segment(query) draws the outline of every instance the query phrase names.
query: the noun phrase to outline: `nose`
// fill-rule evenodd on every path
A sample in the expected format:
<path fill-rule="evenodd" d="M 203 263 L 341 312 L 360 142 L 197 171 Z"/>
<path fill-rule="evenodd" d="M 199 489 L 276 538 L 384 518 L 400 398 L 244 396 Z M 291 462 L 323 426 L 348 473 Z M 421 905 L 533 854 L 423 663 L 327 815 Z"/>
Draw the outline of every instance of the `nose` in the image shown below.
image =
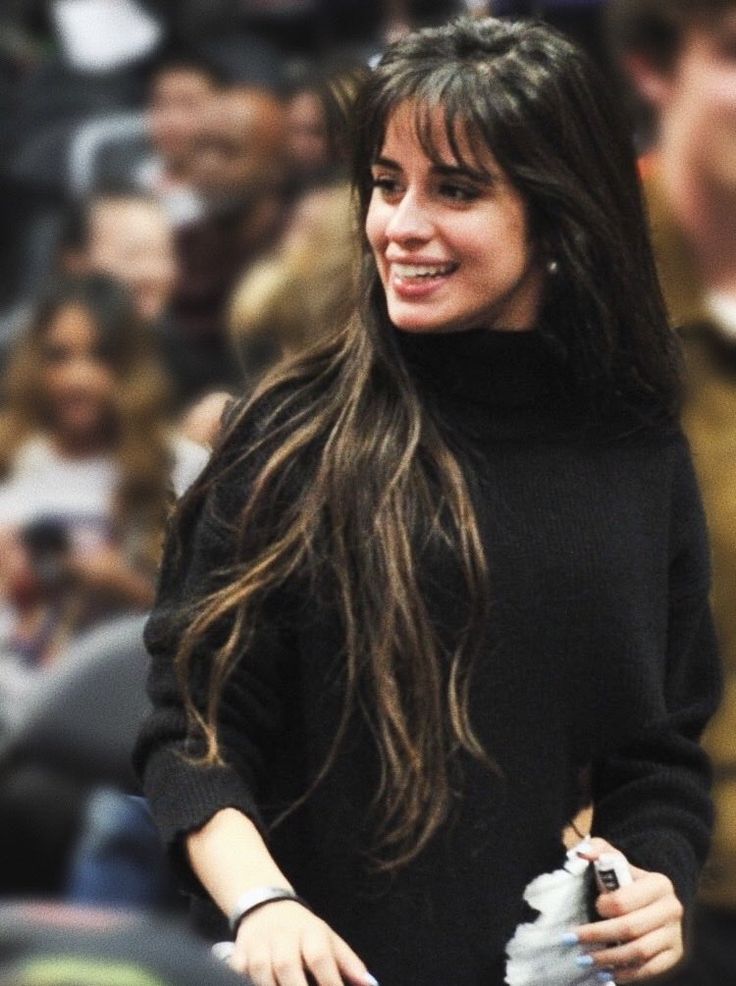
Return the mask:
<path fill-rule="evenodd" d="M 66 383 L 68 387 L 76 389 L 86 390 L 95 386 L 98 369 L 98 364 L 93 356 L 80 356 L 68 363 L 66 369 Z"/>
<path fill-rule="evenodd" d="M 413 190 L 408 189 L 395 206 L 386 226 L 386 235 L 388 239 L 403 244 L 413 241 L 425 242 L 432 238 L 434 227 L 431 216 L 426 205 Z"/>

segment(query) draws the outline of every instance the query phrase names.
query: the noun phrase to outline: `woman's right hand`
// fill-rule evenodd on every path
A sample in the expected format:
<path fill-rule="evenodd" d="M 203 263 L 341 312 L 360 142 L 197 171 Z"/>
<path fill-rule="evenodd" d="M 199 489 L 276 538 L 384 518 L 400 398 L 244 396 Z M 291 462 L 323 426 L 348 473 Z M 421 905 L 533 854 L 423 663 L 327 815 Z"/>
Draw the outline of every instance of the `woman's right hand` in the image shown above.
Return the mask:
<path fill-rule="evenodd" d="M 258 908 L 243 918 L 238 929 L 234 951 L 228 962 L 232 968 L 249 976 L 255 986 L 310 986 L 309 974 L 318 986 L 342 986 L 345 982 L 359 986 L 379 986 L 356 954 L 326 923 L 297 901 L 282 900 L 270 902 Z"/>

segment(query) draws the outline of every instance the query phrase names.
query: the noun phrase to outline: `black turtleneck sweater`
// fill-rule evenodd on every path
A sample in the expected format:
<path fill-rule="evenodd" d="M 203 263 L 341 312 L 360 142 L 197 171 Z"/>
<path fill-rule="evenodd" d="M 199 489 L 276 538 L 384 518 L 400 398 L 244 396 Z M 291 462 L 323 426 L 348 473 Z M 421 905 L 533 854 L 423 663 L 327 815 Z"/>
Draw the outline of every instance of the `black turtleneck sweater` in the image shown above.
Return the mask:
<path fill-rule="evenodd" d="M 502 986 L 504 946 L 524 914 L 521 897 L 528 881 L 562 862 L 561 832 L 590 794 L 595 804 L 594 831 L 622 849 L 636 865 L 670 875 L 685 906 L 690 904 L 710 838 L 709 767 L 698 738 L 718 702 L 720 677 L 708 605 L 709 577 L 705 527 L 686 442 L 674 426 L 630 427 L 625 418 L 593 427 L 565 389 L 564 369 L 541 333 L 472 332 L 396 337 L 426 404 L 462 456 L 489 564 L 493 598 L 490 619 L 473 672 L 470 714 L 479 737 L 502 770 L 500 775 L 460 756 L 458 793 L 447 823 L 415 861 L 392 877 L 375 875 L 363 852 L 370 839 L 370 803 L 377 779 L 377 757 L 372 733 L 356 710 L 331 771 L 302 807 L 267 836 L 272 853 L 300 893 L 354 948 L 383 986 Z M 218 519 L 239 512 L 249 476 L 236 473 L 217 486 L 198 516 L 182 526 L 183 560 L 166 551 L 157 603 L 147 629 L 154 709 L 135 754 L 157 823 L 212 935 L 225 933 L 180 852 L 183 837 L 225 806 L 239 807 L 266 832 L 269 820 L 307 788 L 332 746 L 342 707 L 339 625 L 327 591 L 318 605 L 283 598 L 226 684 L 219 722 L 228 766 L 204 770 L 190 766 L 177 755 L 187 731 L 172 666 L 184 605 L 217 584 L 217 571 L 232 561 L 233 548 Z M 437 625 L 453 623 L 453 574 L 438 561 L 428 580 Z M 220 451 L 246 439 L 235 430 Z"/>

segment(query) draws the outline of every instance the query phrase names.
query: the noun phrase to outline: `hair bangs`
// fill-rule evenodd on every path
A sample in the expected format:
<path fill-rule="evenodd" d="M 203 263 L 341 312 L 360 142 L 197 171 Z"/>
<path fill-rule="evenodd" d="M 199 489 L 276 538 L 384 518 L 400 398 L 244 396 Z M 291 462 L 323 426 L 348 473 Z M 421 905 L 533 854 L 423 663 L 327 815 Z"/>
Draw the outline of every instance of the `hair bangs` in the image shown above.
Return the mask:
<path fill-rule="evenodd" d="M 496 177 L 489 165 L 489 152 L 492 153 L 486 127 L 481 126 L 468 98 L 470 88 L 461 76 L 449 76 L 444 88 L 426 95 L 420 90 L 417 95 L 414 111 L 414 125 L 417 139 L 424 153 L 433 164 L 441 167 L 448 166 L 460 168 L 477 180 L 488 182 Z M 448 160 L 448 149 L 451 156 Z"/>

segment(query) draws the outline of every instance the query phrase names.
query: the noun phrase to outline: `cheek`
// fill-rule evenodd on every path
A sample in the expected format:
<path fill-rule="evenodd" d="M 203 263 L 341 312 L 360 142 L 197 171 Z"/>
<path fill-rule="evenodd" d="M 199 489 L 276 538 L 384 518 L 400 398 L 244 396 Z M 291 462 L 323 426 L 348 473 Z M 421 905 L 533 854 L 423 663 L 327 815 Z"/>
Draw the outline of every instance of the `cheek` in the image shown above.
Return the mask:
<path fill-rule="evenodd" d="M 43 388 L 49 396 L 53 397 L 58 394 L 63 393 L 65 389 L 69 386 L 69 373 L 62 367 L 49 367 L 42 371 L 41 378 L 41 383 Z"/>
<path fill-rule="evenodd" d="M 491 213 L 460 225 L 456 223 L 455 228 L 449 227 L 451 234 L 445 237 L 453 253 L 487 269 L 499 271 L 516 266 L 524 262 L 527 254 L 526 229 L 523 215 L 512 209 Z"/>
<path fill-rule="evenodd" d="M 112 401 L 116 392 L 117 382 L 115 375 L 112 370 L 104 366 L 99 366 L 96 370 L 93 377 L 93 383 L 91 387 L 100 402 L 106 404 Z"/>
<path fill-rule="evenodd" d="M 380 251 L 385 243 L 385 239 L 386 219 L 385 210 L 379 202 L 373 197 L 369 206 L 366 217 L 365 226 L 365 232 L 369 243 L 374 252 Z"/>

